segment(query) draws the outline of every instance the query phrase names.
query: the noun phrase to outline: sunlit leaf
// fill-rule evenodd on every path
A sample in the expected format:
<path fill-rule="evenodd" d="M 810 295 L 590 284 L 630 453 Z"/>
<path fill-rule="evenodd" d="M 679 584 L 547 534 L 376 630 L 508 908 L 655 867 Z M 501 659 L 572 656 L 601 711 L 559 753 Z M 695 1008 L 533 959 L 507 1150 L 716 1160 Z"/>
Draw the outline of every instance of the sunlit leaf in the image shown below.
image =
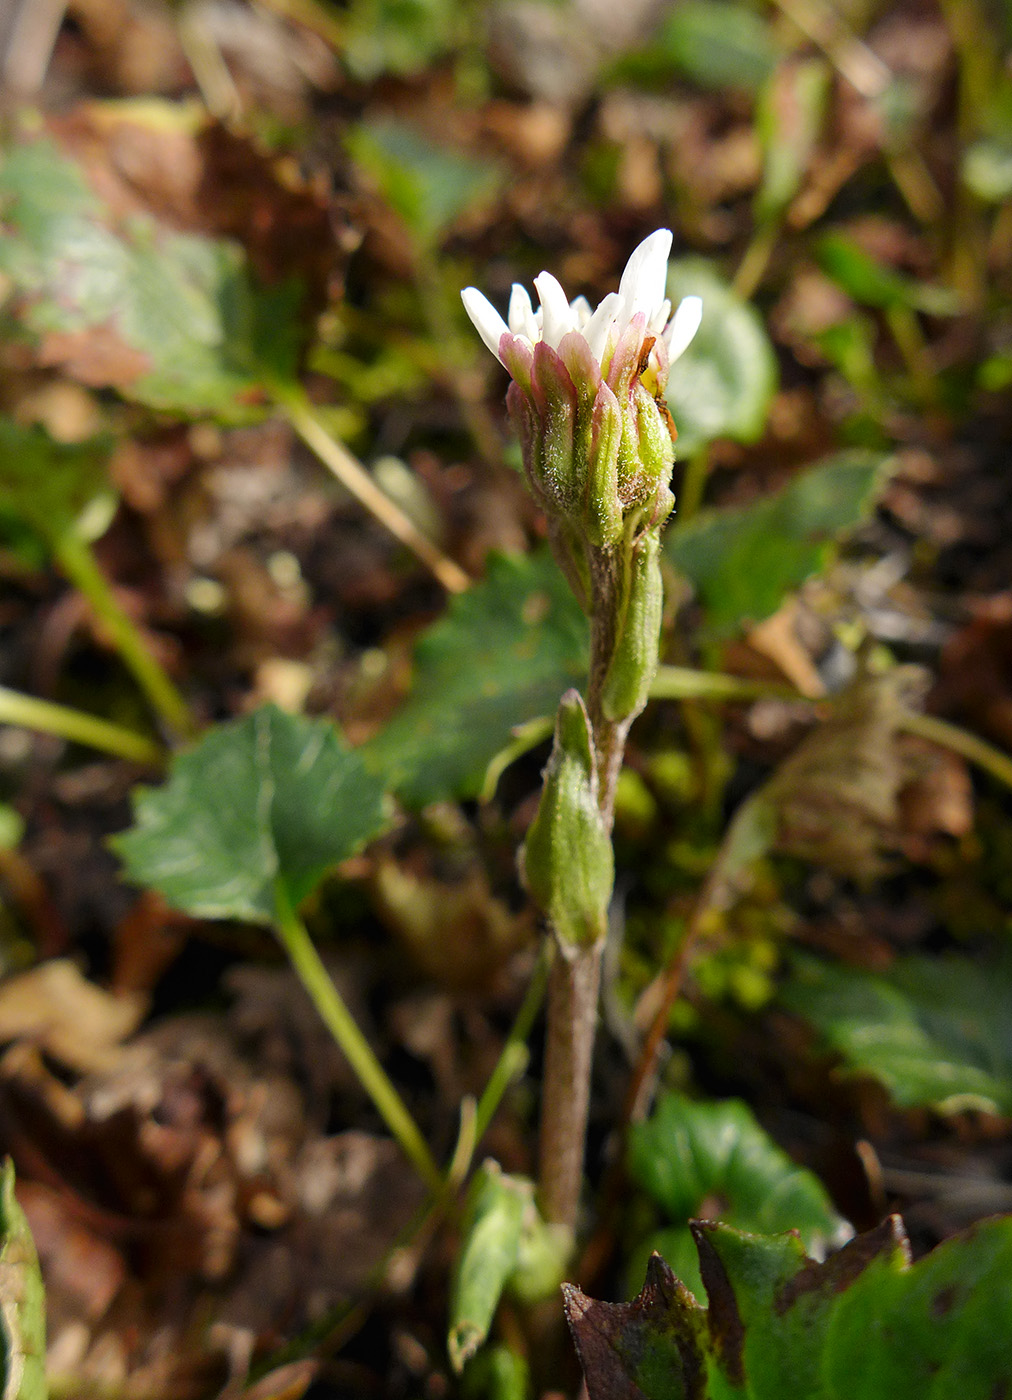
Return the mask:
<path fill-rule="evenodd" d="M 900 1107 L 930 1106 L 942 1113 L 954 1113 L 970 1109 L 1012 1115 L 1012 965 L 1006 960 L 995 965 L 980 965 L 966 958 L 910 956 L 898 959 L 887 973 L 877 975 L 804 957 L 798 959 L 791 980 L 781 989 L 783 1003 L 817 1028 L 825 1045 L 840 1054 L 846 1073 L 867 1075 L 879 1080 Z"/>
<path fill-rule="evenodd" d="M 137 788 L 134 798 L 135 826 L 112 840 L 131 880 L 159 891 L 170 904 L 196 917 L 273 923 L 279 883 L 293 907 L 308 896 L 331 867 L 350 855 L 385 826 L 382 783 L 367 772 L 359 754 L 346 748 L 332 722 L 295 717 L 269 704 L 243 718 L 212 728 L 193 748 L 175 757 L 167 782 L 159 788 Z"/>
<path fill-rule="evenodd" d="M 681 1094 L 665 1093 L 648 1121 L 635 1125 L 629 1138 L 629 1174 L 657 1205 L 670 1225 L 655 1232 L 636 1254 L 637 1260 L 654 1249 L 663 1255 L 689 1289 L 701 1297 L 701 1281 L 688 1221 L 719 1202 L 719 1219 L 744 1230 L 769 1233 L 797 1228 L 808 1251 L 820 1255 L 849 1237 L 850 1230 L 834 1208 L 823 1186 L 812 1173 L 796 1165 L 762 1129 L 745 1103 L 737 1099 L 714 1103 L 694 1102 Z"/>
<path fill-rule="evenodd" d="M 452 600 L 445 615 L 424 634 L 416 649 L 414 688 L 404 705 L 382 732 L 362 749 L 367 761 L 408 804 L 420 806 L 452 796 L 474 796 L 479 792 L 489 763 L 509 739 L 512 728 L 535 717 L 555 714 L 561 694 L 571 685 L 584 683 L 588 658 L 588 625 L 552 556 L 546 551 L 519 557 L 492 556 L 485 580 Z"/>
<path fill-rule="evenodd" d="M 992 1400 L 1006 1392 L 1010 1378 L 1008 1338 L 1012 1333 L 1012 1293 L 1006 1285 L 1012 1265 L 1012 1217 L 985 1221 L 912 1265 L 900 1218 L 894 1217 L 820 1264 L 807 1258 L 797 1234 L 767 1236 L 743 1233 L 721 1223 L 702 1221 L 693 1226 L 709 1308 L 703 1309 L 658 1255 L 651 1260 L 643 1292 L 629 1304 L 596 1303 L 575 1287 L 566 1286 L 566 1311 L 582 1361 L 590 1400 L 844 1400 L 956 1400 Z"/>
<path fill-rule="evenodd" d="M 117 221 L 87 185 L 79 167 L 47 139 L 11 147 L 0 164 L 0 216 L 6 236 L 0 239 L 0 271 L 10 279 L 16 296 L 8 313 L 38 341 L 43 361 L 66 365 L 82 382 L 115 389 L 152 407 L 188 414 L 210 412 L 240 417 L 263 399 L 266 383 L 293 377 L 302 333 L 296 316 L 302 295 L 293 281 L 266 289 L 255 281 L 242 248 L 232 241 L 176 232 L 145 215 Z"/>
<path fill-rule="evenodd" d="M 787 593 L 825 567 L 834 544 L 867 517 L 885 480 L 885 456 L 857 451 L 837 454 L 797 475 L 786 487 L 747 506 L 703 511 L 681 528 L 669 530 L 664 543 L 669 559 L 693 584 L 706 609 L 709 631 L 724 638 L 775 613 Z"/>
<path fill-rule="evenodd" d="M 25 1216 L 15 1196 L 13 1164 L 8 1160 L 0 1170 L 0 1396 L 5 1400 L 45 1400 L 47 1389 L 45 1377 L 45 1296 L 36 1252 Z"/>
<path fill-rule="evenodd" d="M 667 402 L 678 429 L 677 454 L 683 458 L 717 437 L 752 443 L 762 435 L 769 405 L 777 384 L 777 365 L 772 347 L 757 311 L 739 298 L 706 260 L 691 258 L 674 261 L 669 270 L 668 293 L 674 303 L 689 294 L 702 297 L 703 315 L 700 328 L 686 352 L 673 364 L 667 388 Z"/>

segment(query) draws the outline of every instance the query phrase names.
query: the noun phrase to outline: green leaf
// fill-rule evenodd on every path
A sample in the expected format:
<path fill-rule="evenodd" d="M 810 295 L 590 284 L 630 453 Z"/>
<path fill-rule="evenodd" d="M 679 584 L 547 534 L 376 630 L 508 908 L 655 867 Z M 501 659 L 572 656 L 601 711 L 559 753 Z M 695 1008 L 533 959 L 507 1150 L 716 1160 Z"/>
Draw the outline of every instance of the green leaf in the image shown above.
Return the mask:
<path fill-rule="evenodd" d="M 538 716 L 554 714 L 563 691 L 585 679 L 588 661 L 588 626 L 555 561 L 546 550 L 529 556 L 491 556 L 485 580 L 452 600 L 446 615 L 430 628 L 416 647 L 414 691 L 386 728 L 361 750 L 370 765 L 408 805 L 420 806 L 449 797 L 471 797 L 479 793 L 488 764 L 508 740 L 513 727 Z"/>
<path fill-rule="evenodd" d="M 301 335 L 296 316 L 302 295 L 293 281 L 268 290 L 255 283 L 242 248 L 231 242 L 175 232 L 144 216 L 117 221 L 85 183 L 80 168 L 47 139 L 10 148 L 0 165 L 0 215 L 7 233 L 0 241 L 0 270 L 10 278 L 16 294 L 13 313 L 28 333 L 42 340 L 56 332 L 79 337 L 77 358 L 87 366 L 86 382 L 111 387 L 151 407 L 188 414 L 207 412 L 242 418 L 262 399 L 269 381 L 294 377 Z M 90 356 L 88 336 L 100 336 L 101 356 Z"/>
<path fill-rule="evenodd" d="M 517 1265 L 525 1214 L 533 1207 L 533 1188 L 531 1182 L 504 1174 L 496 1161 L 487 1160 L 475 1175 L 470 1188 L 463 1230 L 463 1239 L 452 1289 L 448 1351 L 452 1366 L 459 1373 L 485 1340 L 506 1284 Z"/>
<path fill-rule="evenodd" d="M 990 1400 L 1007 1393 L 1010 1375 L 1009 1338 L 1012 1333 L 1012 1217 L 989 1220 L 946 1242 L 913 1266 L 899 1217 L 893 1217 L 821 1264 L 808 1259 L 797 1235 L 750 1235 L 717 1222 L 694 1222 L 693 1229 L 710 1306 L 704 1310 L 657 1255 L 651 1261 L 643 1291 L 631 1304 L 598 1303 L 567 1284 L 566 1310 L 583 1366 L 590 1400 L 796 1400 Z"/>
<path fill-rule="evenodd" d="M 392 118 L 377 118 L 360 122 L 347 136 L 348 149 L 356 162 L 372 176 L 383 196 L 423 246 L 432 246 L 460 215 L 477 203 L 492 197 L 503 179 L 495 164 L 480 162 L 424 138 L 415 129 Z"/>
<path fill-rule="evenodd" d="M 0 1400 L 45 1400 L 47 1392 L 45 1376 L 45 1295 L 37 1256 L 26 1219 L 14 1193 L 14 1168 L 9 1158 L 0 1170 Z"/>
<path fill-rule="evenodd" d="M 175 757 L 168 780 L 162 787 L 137 789 L 134 798 L 135 826 L 111 841 L 132 880 L 158 890 L 172 905 L 196 917 L 232 919 L 272 925 L 275 914 L 275 887 L 280 881 L 292 907 L 311 894 L 327 870 L 379 833 L 385 824 L 382 784 L 367 771 L 359 753 L 348 750 L 330 720 L 294 717 L 269 704 L 243 718 L 211 729 L 193 748 Z"/>
<path fill-rule="evenodd" d="M 423 72 L 451 46 L 460 27 L 461 7 L 453 0 L 352 0 L 351 5 L 341 13 L 347 36 L 341 51 L 342 61 L 356 78 L 368 82 L 387 72 L 409 77 Z"/>
<path fill-rule="evenodd" d="M 739 298 L 706 260 L 688 257 L 670 265 L 667 291 L 674 304 L 687 295 L 701 296 L 704 310 L 699 330 L 686 352 L 673 364 L 665 396 L 679 433 L 676 449 L 680 456 L 690 455 L 718 437 L 744 442 L 757 441 L 764 431 L 767 412 L 777 385 L 778 374 L 775 354 L 759 316 L 753 307 Z"/>
<path fill-rule="evenodd" d="M 46 538 L 53 538 L 78 522 L 101 497 L 112 495 L 112 490 L 107 468 L 112 446 L 111 439 L 104 436 L 73 444 L 58 443 L 40 426 L 23 427 L 10 420 L 0 418 L 0 507 L 20 517 Z"/>
<path fill-rule="evenodd" d="M 885 480 L 885 457 L 880 454 L 852 451 L 835 454 L 796 476 L 783 489 L 748 506 L 705 511 L 666 536 L 665 546 L 669 560 L 691 580 L 707 610 L 708 627 L 716 637 L 727 637 L 774 614 L 786 594 L 826 566 L 833 546 L 841 535 L 859 525 L 869 513 Z"/>
<path fill-rule="evenodd" d="M 703 87 L 716 89 L 733 88 L 754 94 L 772 72 L 780 49 L 771 25 L 750 8 L 720 0 L 685 0 L 669 9 L 658 34 L 647 48 L 623 58 L 612 68 L 612 79 L 652 86 L 669 83 L 672 74 L 682 74 Z"/>
<path fill-rule="evenodd" d="M 960 309 L 960 299 L 954 291 L 909 277 L 877 262 L 849 237 L 841 232 L 829 232 L 817 242 L 816 252 L 821 268 L 859 304 L 886 310 L 897 307 L 907 307 L 936 316 L 955 315 Z"/>
<path fill-rule="evenodd" d="M 466 1366 L 461 1383 L 462 1400 L 528 1400 L 530 1393 L 530 1379 L 529 1368 L 524 1358 L 504 1344 L 486 1347 Z"/>
<path fill-rule="evenodd" d="M 848 1226 L 834 1209 L 824 1188 L 813 1174 L 795 1164 L 762 1129 L 745 1103 L 737 1099 L 714 1103 L 697 1103 L 677 1093 L 664 1094 L 649 1120 L 634 1126 L 630 1136 L 628 1162 L 631 1177 L 654 1200 L 673 1227 L 652 1236 L 648 1244 L 672 1263 L 685 1285 L 699 1295 L 701 1282 L 687 1221 L 700 1213 L 705 1201 L 719 1200 L 721 1220 L 745 1230 L 771 1233 L 796 1228 L 807 1250 L 820 1255 L 849 1236 Z"/>
<path fill-rule="evenodd" d="M 1012 962 L 1008 959 L 993 965 L 977 964 L 965 958 L 912 956 L 898 959 L 886 974 L 875 975 L 806 957 L 797 959 L 793 975 L 780 994 L 786 1006 L 816 1027 L 828 1047 L 841 1054 L 847 1073 L 870 1075 L 880 1081 L 900 1107 L 929 1106 L 944 1114 L 972 1110 L 1012 1115 Z"/>

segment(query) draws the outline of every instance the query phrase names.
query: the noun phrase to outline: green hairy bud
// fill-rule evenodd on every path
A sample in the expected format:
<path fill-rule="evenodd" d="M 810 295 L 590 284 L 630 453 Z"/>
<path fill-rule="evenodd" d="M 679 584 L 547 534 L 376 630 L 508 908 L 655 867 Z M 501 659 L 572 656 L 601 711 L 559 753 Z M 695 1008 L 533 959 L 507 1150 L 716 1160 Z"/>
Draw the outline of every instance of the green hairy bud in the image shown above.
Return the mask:
<path fill-rule="evenodd" d="M 561 699 L 557 717 L 553 747 L 544 775 L 544 783 L 538 810 L 529 830 L 522 854 L 522 873 L 529 892 L 548 919 L 563 946 L 592 946 L 605 938 L 614 871 L 611 839 L 598 808 L 598 783 L 590 722 L 580 693 L 570 689 Z"/>

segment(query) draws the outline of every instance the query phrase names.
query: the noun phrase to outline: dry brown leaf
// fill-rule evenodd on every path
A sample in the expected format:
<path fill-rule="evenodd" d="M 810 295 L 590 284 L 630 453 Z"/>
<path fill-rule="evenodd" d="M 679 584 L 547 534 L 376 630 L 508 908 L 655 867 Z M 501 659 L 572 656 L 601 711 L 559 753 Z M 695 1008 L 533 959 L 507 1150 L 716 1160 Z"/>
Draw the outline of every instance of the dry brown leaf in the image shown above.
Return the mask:
<path fill-rule="evenodd" d="M 136 995 L 114 996 L 88 981 L 70 959 L 54 959 L 0 983 L 0 1042 L 29 1040 L 66 1067 L 85 1073 L 112 1068 L 118 1061 L 121 1044 L 137 1028 L 146 1010 L 146 999 Z"/>

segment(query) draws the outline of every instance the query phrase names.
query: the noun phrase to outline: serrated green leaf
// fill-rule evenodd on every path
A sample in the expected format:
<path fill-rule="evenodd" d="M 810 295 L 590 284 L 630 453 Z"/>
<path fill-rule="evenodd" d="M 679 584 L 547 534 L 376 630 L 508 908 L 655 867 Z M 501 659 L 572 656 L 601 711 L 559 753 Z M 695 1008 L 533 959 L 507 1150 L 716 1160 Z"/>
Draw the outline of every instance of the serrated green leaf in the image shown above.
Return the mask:
<path fill-rule="evenodd" d="M 827 1045 L 841 1055 L 848 1073 L 869 1075 L 879 1080 L 900 1107 L 930 1106 L 942 1113 L 975 1110 L 1012 1115 L 1012 1021 L 1007 1010 L 1012 1003 L 1012 963 L 1006 960 L 994 965 L 979 965 L 965 958 L 912 956 L 898 959 L 887 973 L 876 975 L 806 957 L 797 959 L 791 980 L 781 989 L 783 1004 L 816 1027 Z"/>
<path fill-rule="evenodd" d="M 665 545 L 669 560 L 691 580 L 706 607 L 708 628 L 716 637 L 726 637 L 775 613 L 786 594 L 825 567 L 832 547 L 841 535 L 857 526 L 867 516 L 885 479 L 886 458 L 880 454 L 854 451 L 837 454 L 797 475 L 785 488 L 748 506 L 705 511 L 666 536 Z"/>
<path fill-rule="evenodd" d="M 26 1219 L 14 1193 L 14 1168 L 9 1158 L 0 1170 L 0 1400 L 45 1400 L 47 1392 L 45 1376 L 45 1295 L 37 1256 Z"/>
<path fill-rule="evenodd" d="M 310 894 L 328 869 L 351 854 L 384 828 L 383 784 L 368 772 L 359 754 L 346 748 L 332 722 L 295 717 L 269 704 L 243 718 L 211 729 L 194 747 L 174 758 L 168 781 L 160 788 L 140 788 L 134 794 L 135 826 L 111 841 L 132 880 L 158 890 L 172 905 L 196 917 L 232 919 L 271 925 L 276 913 L 275 888 L 279 881 L 293 907 Z"/>
<path fill-rule="evenodd" d="M 346 142 L 355 161 L 376 181 L 382 194 L 423 246 L 431 245 L 467 209 L 493 194 L 503 179 L 495 165 L 478 161 L 424 138 L 413 128 L 390 117 L 362 121 L 350 132 Z"/>
<path fill-rule="evenodd" d="M 699 1295 L 701 1282 L 688 1223 L 708 1201 L 720 1201 L 720 1219 L 743 1230 L 768 1233 L 797 1229 L 807 1250 L 820 1255 L 851 1233 L 816 1176 L 795 1164 L 762 1129 L 745 1103 L 739 1100 L 710 1103 L 693 1102 L 681 1094 L 666 1093 L 648 1120 L 632 1127 L 628 1159 L 630 1176 L 658 1205 L 671 1226 L 651 1236 L 636 1258 L 655 1249 L 668 1260 L 689 1289 Z"/>
<path fill-rule="evenodd" d="M 777 362 L 768 336 L 756 310 L 736 295 L 711 264 L 702 259 L 688 258 L 674 261 L 669 268 L 667 289 L 674 305 L 687 294 L 702 297 L 703 313 L 700 327 L 690 346 L 672 367 L 665 396 L 678 431 L 677 454 L 684 458 L 719 437 L 752 443 L 764 432 L 767 412 L 778 381 Z"/>
<path fill-rule="evenodd" d="M 54 332 L 101 333 L 106 352 L 92 369 L 92 381 L 155 408 L 189 414 L 208 412 L 242 418 L 263 397 L 267 383 L 294 377 L 301 334 L 297 316 L 302 294 L 293 281 L 268 290 L 254 280 L 242 248 L 230 241 L 174 232 L 141 215 L 117 223 L 86 183 L 79 167 L 49 140 L 39 140 L 10 148 L 0 164 L 0 216 L 6 231 L 0 242 L 0 270 L 10 278 L 16 295 L 9 313 L 35 338 Z"/>
<path fill-rule="evenodd" d="M 508 740 L 513 727 L 541 715 L 555 714 L 562 692 L 585 679 L 589 652 L 588 625 L 550 553 L 541 551 L 526 557 L 491 556 L 485 580 L 451 601 L 447 613 L 421 639 L 416 649 L 414 691 L 383 732 L 361 749 L 368 762 L 408 804 L 418 806 L 450 797 L 469 797 L 479 793 L 488 764 Z"/>
<path fill-rule="evenodd" d="M 755 1236 L 716 1222 L 696 1222 L 693 1228 L 709 1305 L 703 1310 L 657 1255 L 651 1261 L 643 1291 L 631 1304 L 602 1304 L 567 1286 L 565 1307 L 583 1365 L 589 1400 L 786 1400 L 989 1400 L 1007 1394 L 1012 1372 L 1009 1338 L 1012 1333 L 1012 1216 L 983 1222 L 911 1266 L 901 1222 L 895 1216 L 820 1264 L 808 1259 L 797 1235 Z"/>
<path fill-rule="evenodd" d="M 104 436 L 73 444 L 58 443 L 40 426 L 23 427 L 10 420 L 0 418 L 0 507 L 20 517 L 47 539 L 60 534 L 77 522 L 85 511 L 101 496 L 113 493 L 107 468 L 112 446 L 111 440 Z"/>

